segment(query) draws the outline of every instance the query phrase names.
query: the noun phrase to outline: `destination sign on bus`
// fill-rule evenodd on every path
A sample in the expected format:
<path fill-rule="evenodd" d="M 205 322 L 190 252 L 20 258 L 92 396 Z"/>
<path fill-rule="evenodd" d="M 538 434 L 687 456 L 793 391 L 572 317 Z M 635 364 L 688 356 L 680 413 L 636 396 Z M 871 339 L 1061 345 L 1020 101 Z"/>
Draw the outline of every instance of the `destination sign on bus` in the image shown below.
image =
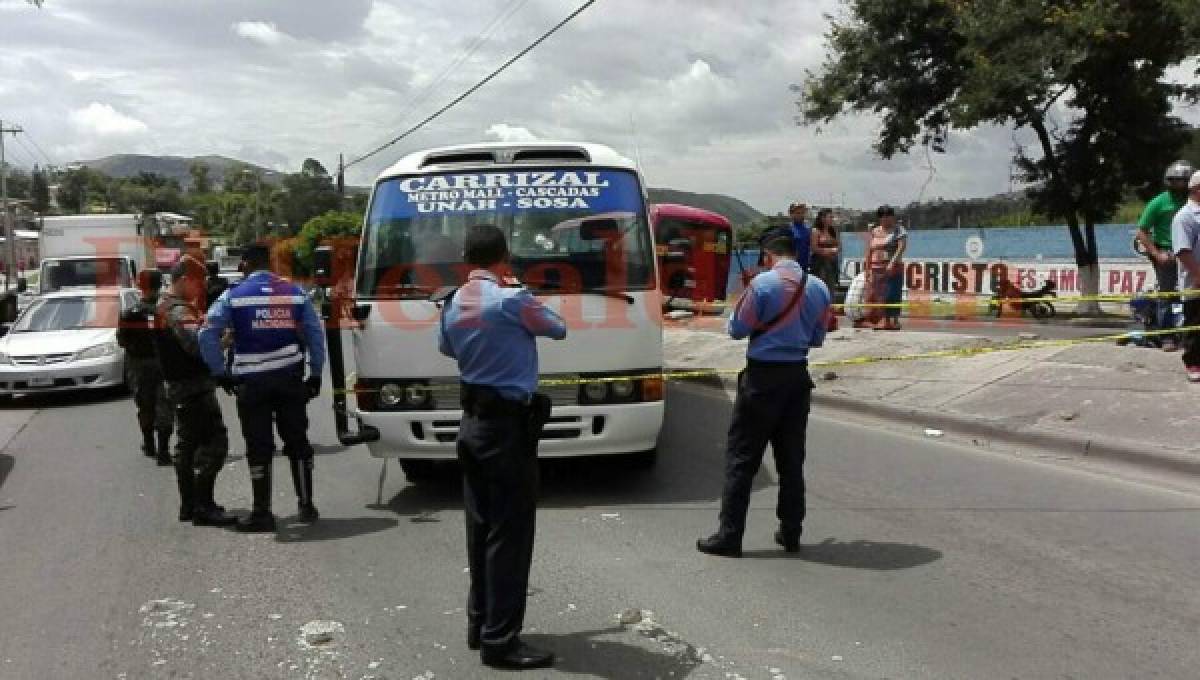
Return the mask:
<path fill-rule="evenodd" d="M 401 198 L 388 210 L 394 217 L 483 212 L 508 212 L 522 210 L 560 210 L 593 212 L 632 211 L 638 208 L 639 194 L 635 177 L 628 172 L 598 171 L 551 170 L 533 171 L 448 174 L 409 177 L 396 180 L 394 186 Z"/>

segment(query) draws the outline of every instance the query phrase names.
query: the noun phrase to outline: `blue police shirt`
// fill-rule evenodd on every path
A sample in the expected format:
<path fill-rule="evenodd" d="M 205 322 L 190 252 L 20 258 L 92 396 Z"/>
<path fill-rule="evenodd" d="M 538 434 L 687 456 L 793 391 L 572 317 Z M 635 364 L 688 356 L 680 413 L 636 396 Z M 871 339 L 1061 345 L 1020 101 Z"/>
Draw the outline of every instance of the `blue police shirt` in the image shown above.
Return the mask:
<path fill-rule="evenodd" d="M 538 370 L 535 336 L 564 339 L 567 332 L 566 324 L 558 314 L 543 305 L 527 289 L 502 287 L 497 276 L 485 270 L 474 270 L 443 311 L 438 348 L 445 355 L 457 360 L 463 381 L 469 384 L 491 386 L 507 399 L 525 402 L 536 390 Z"/>
<path fill-rule="evenodd" d="M 321 320 L 301 288 L 267 271 L 253 272 L 237 285 L 225 291 L 209 309 L 204 326 L 199 333 L 200 352 L 213 375 L 223 375 L 226 371 L 220 339 L 227 327 L 234 330 L 234 375 L 248 378 L 298 366 L 307 358 L 310 376 L 321 376 L 325 357 L 324 338 Z"/>
<path fill-rule="evenodd" d="M 791 226 L 796 262 L 806 271 L 810 268 L 811 260 L 811 229 L 803 222 L 793 222 Z"/>
<path fill-rule="evenodd" d="M 808 276 L 803 299 L 781 320 L 749 343 L 747 357 L 754 360 L 772 362 L 807 362 L 808 349 L 822 346 L 826 331 L 826 324 L 831 302 L 829 290 L 821 280 L 814 276 Z M 776 318 L 790 302 L 804 273 L 796 262 L 785 260 L 776 264 L 771 270 L 758 274 L 750 283 L 739 300 L 727 323 L 727 331 L 732 338 L 741 339 L 747 337 Z"/>

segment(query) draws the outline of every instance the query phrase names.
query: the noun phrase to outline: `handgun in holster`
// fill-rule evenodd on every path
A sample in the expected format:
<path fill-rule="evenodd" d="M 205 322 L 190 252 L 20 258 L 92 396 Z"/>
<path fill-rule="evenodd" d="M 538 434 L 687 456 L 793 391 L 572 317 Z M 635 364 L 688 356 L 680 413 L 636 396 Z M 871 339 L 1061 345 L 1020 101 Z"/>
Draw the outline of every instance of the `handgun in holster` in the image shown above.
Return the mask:
<path fill-rule="evenodd" d="M 528 409 L 528 435 L 531 449 L 536 453 L 536 448 L 545 425 L 551 417 L 552 401 L 550 397 L 544 394 L 535 392 L 532 396 Z"/>

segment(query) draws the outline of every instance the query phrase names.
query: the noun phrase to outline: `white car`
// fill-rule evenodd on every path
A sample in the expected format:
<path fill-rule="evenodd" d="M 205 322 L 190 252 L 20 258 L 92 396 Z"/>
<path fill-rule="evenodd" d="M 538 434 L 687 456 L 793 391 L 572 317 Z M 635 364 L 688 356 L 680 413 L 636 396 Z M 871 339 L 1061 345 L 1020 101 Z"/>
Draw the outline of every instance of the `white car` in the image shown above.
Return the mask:
<path fill-rule="evenodd" d="M 139 295 L 136 289 L 88 288 L 47 293 L 34 299 L 13 324 L 7 335 L 0 339 L 0 395 L 30 394 L 44 392 L 121 387 L 126 385 L 124 350 L 117 345 L 116 333 L 121 313 L 137 304 Z"/>

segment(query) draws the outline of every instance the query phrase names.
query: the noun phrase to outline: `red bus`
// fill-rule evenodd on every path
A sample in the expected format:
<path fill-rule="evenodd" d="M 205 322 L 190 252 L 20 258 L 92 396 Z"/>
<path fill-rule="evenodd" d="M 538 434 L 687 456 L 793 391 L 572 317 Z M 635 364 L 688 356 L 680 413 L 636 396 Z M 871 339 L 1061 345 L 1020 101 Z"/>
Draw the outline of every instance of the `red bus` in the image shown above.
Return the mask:
<path fill-rule="evenodd" d="M 661 286 L 669 306 L 681 301 L 687 301 L 683 306 L 696 308 L 726 298 L 733 239 L 732 225 L 726 217 L 713 212 L 678 204 L 655 204 L 650 206 L 650 210 L 660 268 Z"/>

